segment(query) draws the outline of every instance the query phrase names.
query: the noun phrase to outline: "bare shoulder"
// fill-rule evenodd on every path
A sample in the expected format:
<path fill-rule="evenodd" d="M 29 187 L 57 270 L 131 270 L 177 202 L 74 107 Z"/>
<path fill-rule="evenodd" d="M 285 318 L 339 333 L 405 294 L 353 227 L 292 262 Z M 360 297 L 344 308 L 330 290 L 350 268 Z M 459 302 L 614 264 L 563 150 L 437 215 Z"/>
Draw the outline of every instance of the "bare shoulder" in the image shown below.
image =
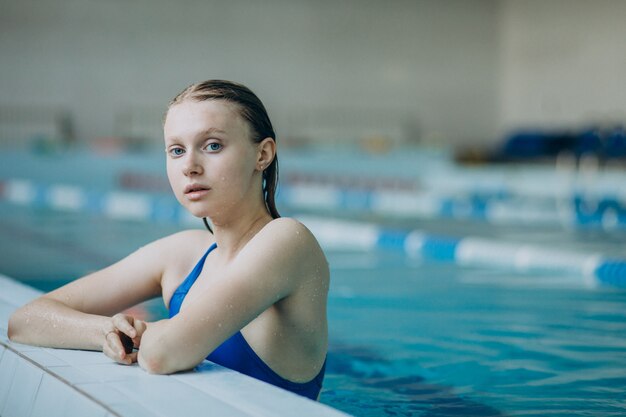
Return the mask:
<path fill-rule="evenodd" d="M 274 241 L 278 246 L 286 245 L 296 251 L 308 251 L 312 249 L 321 250 L 316 238 L 304 224 L 293 218 L 282 217 L 275 219 L 266 225 L 264 229 L 259 234 L 261 239 L 268 239 Z"/>
<path fill-rule="evenodd" d="M 266 254 L 270 254 L 278 262 L 283 262 L 302 272 L 307 269 L 326 270 L 328 266 L 326 258 L 316 238 L 306 226 L 294 218 L 279 218 L 273 220 L 269 223 L 255 236 L 253 245 Z"/>

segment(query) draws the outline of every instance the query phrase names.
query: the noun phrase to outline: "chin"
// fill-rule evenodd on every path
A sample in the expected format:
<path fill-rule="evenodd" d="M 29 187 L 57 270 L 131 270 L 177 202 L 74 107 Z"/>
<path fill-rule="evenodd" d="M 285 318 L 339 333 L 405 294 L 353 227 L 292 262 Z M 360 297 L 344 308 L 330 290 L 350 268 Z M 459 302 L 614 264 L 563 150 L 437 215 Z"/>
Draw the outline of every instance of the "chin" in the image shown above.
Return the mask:
<path fill-rule="evenodd" d="M 189 204 L 189 202 L 185 202 L 185 204 L 181 204 L 188 213 L 195 217 L 199 218 L 210 217 L 209 212 L 206 207 L 201 207 L 200 205 L 196 204 Z"/>
<path fill-rule="evenodd" d="M 201 218 L 210 217 L 209 213 L 205 210 L 194 210 L 187 208 L 187 211 L 193 216 L 197 218 Z"/>

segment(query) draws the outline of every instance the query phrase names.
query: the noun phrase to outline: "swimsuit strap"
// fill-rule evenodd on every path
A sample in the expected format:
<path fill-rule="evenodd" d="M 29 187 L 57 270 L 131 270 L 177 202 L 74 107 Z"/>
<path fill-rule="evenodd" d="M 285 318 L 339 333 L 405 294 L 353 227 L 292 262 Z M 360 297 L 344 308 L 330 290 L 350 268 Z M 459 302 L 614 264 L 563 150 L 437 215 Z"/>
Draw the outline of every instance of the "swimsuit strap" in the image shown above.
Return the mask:
<path fill-rule="evenodd" d="M 199 276 L 203 268 L 206 259 L 210 252 L 211 252 L 217 247 L 217 243 L 213 243 L 184 280 L 175 291 L 170 300 L 169 307 L 169 317 L 171 318 L 177 314 L 187 293 Z"/>

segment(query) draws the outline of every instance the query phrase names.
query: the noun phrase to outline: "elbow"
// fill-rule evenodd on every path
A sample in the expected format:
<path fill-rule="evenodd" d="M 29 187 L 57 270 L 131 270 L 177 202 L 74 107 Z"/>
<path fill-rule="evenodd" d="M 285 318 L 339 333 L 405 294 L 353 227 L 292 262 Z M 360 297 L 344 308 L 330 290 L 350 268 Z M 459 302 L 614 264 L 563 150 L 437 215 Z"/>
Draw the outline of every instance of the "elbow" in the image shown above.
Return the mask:
<path fill-rule="evenodd" d="M 21 339 L 20 334 L 20 330 L 23 326 L 22 325 L 22 313 L 20 308 L 11 314 L 8 321 L 7 334 L 8 339 L 14 342 L 20 343 Z"/>
<path fill-rule="evenodd" d="M 162 350 L 164 344 L 161 337 L 154 334 L 155 333 L 152 329 L 148 328 L 143 335 L 141 341 L 137 357 L 137 361 L 140 367 L 150 374 L 168 374 L 167 357 L 163 348 Z"/>
<path fill-rule="evenodd" d="M 157 355 L 149 353 L 145 353 L 145 348 L 140 348 L 137 359 L 140 367 L 150 374 L 163 375 L 169 374 L 167 367 L 163 358 Z"/>
<path fill-rule="evenodd" d="M 139 366 L 150 374 L 159 375 L 167 375 L 188 369 L 187 368 L 176 362 L 176 358 L 171 354 L 167 354 L 164 352 L 152 352 L 148 350 L 140 348 L 137 359 Z"/>
<path fill-rule="evenodd" d="M 23 305 L 15 310 L 10 316 L 7 325 L 7 338 L 13 342 L 25 344 L 31 344 L 36 338 L 36 332 L 34 329 L 34 325 L 38 320 L 37 307 L 36 300 Z"/>
<path fill-rule="evenodd" d="M 168 321 L 163 321 L 150 324 L 142 336 L 137 358 L 138 365 L 147 372 L 151 374 L 163 375 L 172 374 L 181 371 L 192 369 L 205 358 L 204 357 L 199 360 L 194 362 L 193 355 L 188 354 L 185 349 L 181 349 L 179 343 L 173 341 L 172 331 L 168 331 L 167 325 Z"/>
<path fill-rule="evenodd" d="M 16 328 L 14 315 L 15 314 L 11 315 L 8 322 L 7 335 L 8 339 L 12 341 L 15 341 Z"/>
<path fill-rule="evenodd" d="M 162 335 L 156 335 L 152 332 L 146 331 L 142 337 L 140 347 L 138 352 L 137 361 L 140 367 L 150 374 L 163 375 L 172 374 L 182 369 L 176 367 L 175 356 L 167 347 L 167 341 L 163 339 Z"/>

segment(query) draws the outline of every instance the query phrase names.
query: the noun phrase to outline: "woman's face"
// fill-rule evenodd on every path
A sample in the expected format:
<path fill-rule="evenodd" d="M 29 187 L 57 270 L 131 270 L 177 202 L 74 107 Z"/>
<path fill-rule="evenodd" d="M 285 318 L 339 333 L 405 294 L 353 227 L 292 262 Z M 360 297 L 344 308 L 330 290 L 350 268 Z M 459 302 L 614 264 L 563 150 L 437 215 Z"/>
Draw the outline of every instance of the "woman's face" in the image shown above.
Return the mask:
<path fill-rule="evenodd" d="M 252 142 L 250 128 L 247 122 L 240 116 L 235 105 L 224 101 L 200 101 L 186 100 L 169 108 L 164 125 L 164 132 L 168 179 L 178 201 L 196 217 L 208 217 L 213 219 L 228 215 L 234 215 L 248 203 L 261 195 L 261 175 L 257 169 L 257 145 Z"/>

